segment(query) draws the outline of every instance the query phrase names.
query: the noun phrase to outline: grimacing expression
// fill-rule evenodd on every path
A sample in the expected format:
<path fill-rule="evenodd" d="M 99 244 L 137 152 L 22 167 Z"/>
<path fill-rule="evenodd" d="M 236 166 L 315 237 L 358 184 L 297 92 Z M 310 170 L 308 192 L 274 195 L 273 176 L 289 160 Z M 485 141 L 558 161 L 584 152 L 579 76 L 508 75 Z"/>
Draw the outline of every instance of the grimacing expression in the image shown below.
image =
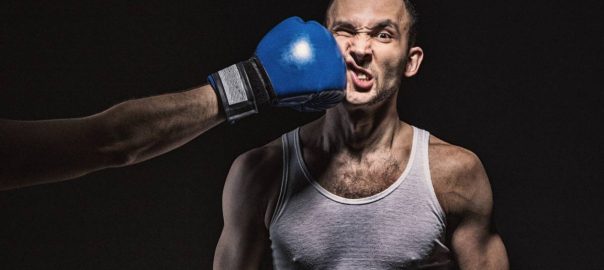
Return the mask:
<path fill-rule="evenodd" d="M 408 35 L 410 18 L 405 8 L 404 1 L 400 0 L 335 0 L 327 12 L 326 26 L 333 34 L 345 59 L 347 67 L 347 75 L 346 101 L 349 105 L 376 104 L 389 98 L 397 92 L 403 76 L 414 76 L 406 73 L 408 53 Z"/>

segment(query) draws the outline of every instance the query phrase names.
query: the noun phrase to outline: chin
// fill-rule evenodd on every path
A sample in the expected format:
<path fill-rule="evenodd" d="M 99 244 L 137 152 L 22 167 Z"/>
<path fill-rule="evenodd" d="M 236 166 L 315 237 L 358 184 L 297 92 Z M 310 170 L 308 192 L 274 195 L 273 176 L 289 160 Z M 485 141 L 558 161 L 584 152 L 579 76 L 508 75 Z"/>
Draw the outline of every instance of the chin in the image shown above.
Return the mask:
<path fill-rule="evenodd" d="M 388 91 L 379 94 L 372 92 L 363 93 L 357 92 L 347 92 L 345 101 L 343 102 L 346 107 L 358 109 L 362 108 L 367 109 L 379 107 L 388 102 L 395 96 L 396 91 Z"/>
<path fill-rule="evenodd" d="M 351 105 L 358 105 L 369 104 L 373 102 L 377 97 L 376 93 L 372 90 L 365 92 L 360 92 L 350 88 L 348 89 L 347 90 L 345 102 Z"/>
<path fill-rule="evenodd" d="M 359 95 L 358 93 L 355 93 L 351 94 L 347 94 L 346 97 L 345 102 L 347 105 L 358 106 L 363 105 L 372 104 L 376 98 L 376 96 L 374 95 L 365 94 Z"/>

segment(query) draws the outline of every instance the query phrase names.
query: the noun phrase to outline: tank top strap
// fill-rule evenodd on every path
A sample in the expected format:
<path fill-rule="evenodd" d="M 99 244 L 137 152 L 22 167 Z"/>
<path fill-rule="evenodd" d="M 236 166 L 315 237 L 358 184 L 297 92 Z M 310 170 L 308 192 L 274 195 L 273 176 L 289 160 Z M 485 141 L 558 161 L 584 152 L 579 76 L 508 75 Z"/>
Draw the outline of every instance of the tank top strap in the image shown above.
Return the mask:
<path fill-rule="evenodd" d="M 426 162 L 428 157 L 429 143 L 429 139 L 430 135 L 428 131 L 416 127 L 412 127 L 415 129 L 415 133 L 418 137 L 417 142 L 418 143 L 414 146 L 417 147 L 417 156 L 416 161 L 421 168 L 425 173 Z"/>
<path fill-rule="evenodd" d="M 299 128 L 295 129 L 286 133 L 281 136 L 282 144 L 282 165 L 282 175 L 280 188 L 277 203 L 273 212 L 271 219 L 270 226 L 278 220 L 282 213 L 285 208 L 286 203 L 288 199 L 288 196 L 291 192 L 291 181 L 297 179 L 290 174 L 295 174 L 296 167 L 292 167 L 292 165 L 296 164 L 296 154 L 296 141 Z"/>
<path fill-rule="evenodd" d="M 422 177 L 420 177 L 423 181 L 426 186 L 428 193 L 430 204 L 432 209 L 438 216 L 443 224 L 445 224 L 445 214 L 437 198 L 433 185 L 430 169 L 429 153 L 430 137 L 430 132 L 420 128 L 414 127 L 416 129 L 416 133 L 418 137 L 417 150 L 416 164 L 413 165 L 418 167 L 417 169 L 421 170 Z"/>

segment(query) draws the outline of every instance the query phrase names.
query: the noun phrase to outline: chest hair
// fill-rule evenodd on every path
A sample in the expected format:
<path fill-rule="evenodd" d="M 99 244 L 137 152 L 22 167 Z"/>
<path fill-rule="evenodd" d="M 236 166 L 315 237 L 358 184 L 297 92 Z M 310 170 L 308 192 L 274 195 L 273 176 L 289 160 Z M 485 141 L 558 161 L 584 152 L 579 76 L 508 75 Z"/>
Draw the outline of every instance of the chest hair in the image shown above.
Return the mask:
<path fill-rule="evenodd" d="M 402 162 L 394 158 L 389 151 L 380 153 L 373 154 L 361 159 L 357 159 L 353 157 L 344 155 L 334 158 L 323 174 L 318 179 L 319 184 L 330 192 L 342 197 L 349 198 L 361 198 L 374 195 L 386 189 L 394 183 L 401 175 L 404 169 L 404 165 L 407 161 Z"/>

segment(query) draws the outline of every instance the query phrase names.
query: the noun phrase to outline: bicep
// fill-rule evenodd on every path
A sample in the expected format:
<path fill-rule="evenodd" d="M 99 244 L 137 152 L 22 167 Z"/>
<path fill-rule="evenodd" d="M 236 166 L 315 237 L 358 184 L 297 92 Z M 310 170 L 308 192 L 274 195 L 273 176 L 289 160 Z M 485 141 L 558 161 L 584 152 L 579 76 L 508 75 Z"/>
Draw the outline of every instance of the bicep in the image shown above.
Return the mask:
<path fill-rule="evenodd" d="M 221 234 L 220 239 L 217 245 L 214 258 L 214 269 L 259 269 L 265 251 L 268 244 L 268 237 L 265 233 L 259 232 L 253 233 L 245 230 L 244 226 L 238 225 L 239 226 L 227 225 L 225 224 Z"/>
<path fill-rule="evenodd" d="M 484 232 L 483 230 L 470 227 L 459 227 L 454 233 L 452 240 L 452 244 L 456 259 L 461 270 L 467 270 L 481 269 L 487 270 L 507 270 L 509 267 L 506 250 L 501 238 L 496 232 Z"/>
<path fill-rule="evenodd" d="M 459 220 L 454 229 L 451 241 L 454 252 L 460 269 L 465 270 L 483 269 L 487 270 L 502 269 L 509 269 L 506 251 L 502 239 L 497 233 L 492 222 L 492 211 L 493 203 L 491 187 L 483 167 L 478 160 L 475 160 L 470 173 L 464 176 L 467 177 L 466 186 L 459 194 L 464 194 L 465 198 L 459 209 Z"/>
<path fill-rule="evenodd" d="M 216 250 L 214 260 L 214 269 L 258 269 L 262 261 L 264 252 L 269 243 L 268 231 L 264 225 L 264 208 L 262 192 L 263 187 L 255 182 L 253 168 L 250 168 L 249 163 L 245 158 L 240 157 L 235 162 L 231 168 L 224 187 L 222 204 L 224 225 Z"/>

